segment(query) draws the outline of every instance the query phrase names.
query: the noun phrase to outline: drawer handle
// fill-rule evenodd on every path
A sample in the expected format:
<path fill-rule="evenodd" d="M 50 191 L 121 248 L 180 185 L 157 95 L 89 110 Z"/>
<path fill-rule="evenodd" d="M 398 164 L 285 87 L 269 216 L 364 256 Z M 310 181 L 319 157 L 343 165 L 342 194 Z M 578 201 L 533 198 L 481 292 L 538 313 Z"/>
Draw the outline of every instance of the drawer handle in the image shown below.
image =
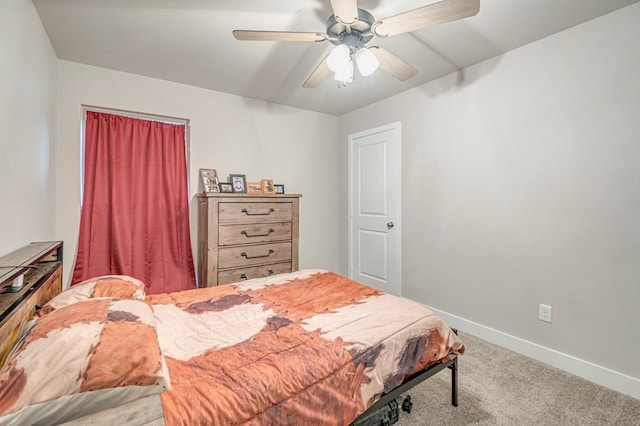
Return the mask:
<path fill-rule="evenodd" d="M 269 234 L 275 232 L 273 228 L 269 228 L 267 232 L 262 234 L 251 234 L 250 236 L 246 230 L 242 230 L 241 233 L 241 234 L 246 236 L 247 237 L 263 237 L 271 235 Z"/>
<path fill-rule="evenodd" d="M 240 210 L 248 216 L 266 215 L 270 215 L 273 212 L 275 212 L 275 209 L 271 208 L 265 213 L 265 212 L 250 213 L 246 208 L 242 208 L 244 209 Z"/>
<path fill-rule="evenodd" d="M 269 268 L 268 273 L 267 275 L 269 276 L 274 274 L 274 272 L 271 268 L 270 270 Z"/>
<path fill-rule="evenodd" d="M 243 256 L 247 259 L 263 258 L 266 257 L 270 256 L 270 254 L 274 253 L 274 251 L 273 249 L 269 249 L 267 254 L 262 255 L 250 256 L 245 252 L 243 252 L 242 251 L 241 256 Z"/>
<path fill-rule="evenodd" d="M 242 274 L 241 274 L 240 278 L 244 280 L 247 280 L 248 278 L 246 274 L 244 273 Z"/>

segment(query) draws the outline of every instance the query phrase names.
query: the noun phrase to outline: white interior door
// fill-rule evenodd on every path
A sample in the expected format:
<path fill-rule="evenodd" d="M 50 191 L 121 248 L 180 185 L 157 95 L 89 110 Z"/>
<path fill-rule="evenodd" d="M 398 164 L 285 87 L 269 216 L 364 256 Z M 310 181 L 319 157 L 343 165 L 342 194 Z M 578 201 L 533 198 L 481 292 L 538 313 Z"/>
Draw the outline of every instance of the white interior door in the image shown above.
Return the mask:
<path fill-rule="evenodd" d="M 394 295 L 401 295 L 401 125 L 398 121 L 389 125 L 354 134 L 349 136 L 349 198 L 350 202 L 349 241 L 349 256 L 350 278 Z"/>

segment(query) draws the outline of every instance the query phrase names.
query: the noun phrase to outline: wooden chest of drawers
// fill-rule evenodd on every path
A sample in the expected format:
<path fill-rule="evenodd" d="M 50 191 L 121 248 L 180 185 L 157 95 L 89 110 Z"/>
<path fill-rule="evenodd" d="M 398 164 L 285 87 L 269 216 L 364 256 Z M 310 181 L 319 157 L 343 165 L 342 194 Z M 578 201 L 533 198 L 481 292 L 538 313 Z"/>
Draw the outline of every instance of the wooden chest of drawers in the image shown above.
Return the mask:
<path fill-rule="evenodd" d="M 198 265 L 199 287 L 208 287 L 298 270 L 299 201 L 300 195 L 293 194 L 266 196 L 249 196 L 242 194 L 199 194 Z"/>

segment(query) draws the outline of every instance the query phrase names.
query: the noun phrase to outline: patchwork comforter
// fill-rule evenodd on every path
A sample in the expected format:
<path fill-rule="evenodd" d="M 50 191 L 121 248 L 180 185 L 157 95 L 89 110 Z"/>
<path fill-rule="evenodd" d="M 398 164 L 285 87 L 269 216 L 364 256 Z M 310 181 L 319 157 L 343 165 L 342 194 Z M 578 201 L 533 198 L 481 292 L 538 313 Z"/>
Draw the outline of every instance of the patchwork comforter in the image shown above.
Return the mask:
<path fill-rule="evenodd" d="M 397 387 L 407 377 L 464 350 L 462 343 L 443 321 L 427 309 L 405 299 L 386 294 L 335 274 L 318 270 L 308 270 L 234 284 L 167 294 L 146 296 L 143 282 L 127 276 L 95 277 L 64 291 L 44 306 L 26 334 L 19 340 L 0 372 L 0 425 L 39 425 L 58 424 L 87 417 L 95 424 L 105 424 L 105 415 L 143 401 L 162 401 L 165 420 L 170 425 L 347 425 L 385 393 Z"/>
<path fill-rule="evenodd" d="M 171 390 L 161 395 L 167 423 L 171 425 L 296 424 L 347 425 L 383 394 L 398 386 L 405 378 L 454 353 L 462 353 L 465 347 L 446 324 L 429 310 L 405 299 L 386 294 L 333 273 L 317 270 L 307 270 L 238 284 L 159 295 L 146 296 L 155 314 L 159 342 L 169 371 Z"/>

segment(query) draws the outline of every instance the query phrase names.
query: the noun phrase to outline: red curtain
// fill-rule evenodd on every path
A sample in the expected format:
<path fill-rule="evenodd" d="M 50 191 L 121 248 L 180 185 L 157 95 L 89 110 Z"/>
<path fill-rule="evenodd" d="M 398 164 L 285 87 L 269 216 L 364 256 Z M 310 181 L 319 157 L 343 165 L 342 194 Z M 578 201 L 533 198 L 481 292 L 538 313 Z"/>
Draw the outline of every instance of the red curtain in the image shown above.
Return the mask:
<path fill-rule="evenodd" d="M 187 172 L 185 145 L 185 126 L 88 111 L 86 119 L 84 190 L 77 255 L 71 285 L 95 276 L 115 274 L 130 275 L 147 283 L 147 293 L 161 293 L 196 288 L 195 275 L 190 241 Z"/>

